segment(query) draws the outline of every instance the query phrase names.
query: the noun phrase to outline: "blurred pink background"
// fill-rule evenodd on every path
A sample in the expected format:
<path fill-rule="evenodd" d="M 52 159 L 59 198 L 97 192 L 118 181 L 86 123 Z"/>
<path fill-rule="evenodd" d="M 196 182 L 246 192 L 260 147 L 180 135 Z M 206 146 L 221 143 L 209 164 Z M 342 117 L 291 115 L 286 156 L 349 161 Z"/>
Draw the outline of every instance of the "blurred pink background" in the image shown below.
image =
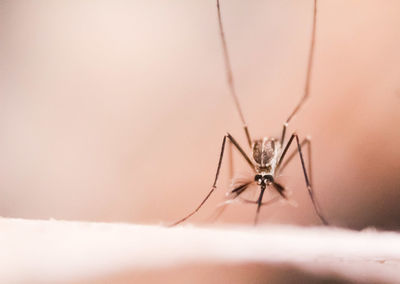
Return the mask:
<path fill-rule="evenodd" d="M 145 223 L 169 223 L 182 217 L 195 207 L 207 193 L 213 180 L 223 135 L 228 131 L 245 147 L 245 139 L 238 116 L 228 92 L 214 1 L 1 1 L 0 34 L 1 85 L 0 110 L 0 215 L 6 217 Z M 312 135 L 315 191 L 326 217 L 335 225 L 357 228 L 372 226 L 391 229 L 400 228 L 400 147 L 400 54 L 400 1 L 335 0 L 319 2 L 316 49 L 310 98 L 303 109 L 290 125 L 289 131 L 297 130 L 302 137 Z M 239 97 L 253 137 L 280 135 L 282 124 L 302 94 L 312 19 L 312 1 L 236 1 L 221 1 L 223 17 Z M 262 210 L 260 220 L 270 223 L 319 224 L 306 191 L 299 161 L 295 159 L 286 172 L 285 184 L 291 189 L 299 208 L 275 205 Z M 256 207 L 247 205 L 234 205 L 225 212 L 219 222 L 252 224 Z M 192 222 L 205 222 L 223 197 L 227 187 L 227 167 L 224 168 L 217 192 Z M 246 162 L 236 159 L 237 169 L 246 169 Z"/>

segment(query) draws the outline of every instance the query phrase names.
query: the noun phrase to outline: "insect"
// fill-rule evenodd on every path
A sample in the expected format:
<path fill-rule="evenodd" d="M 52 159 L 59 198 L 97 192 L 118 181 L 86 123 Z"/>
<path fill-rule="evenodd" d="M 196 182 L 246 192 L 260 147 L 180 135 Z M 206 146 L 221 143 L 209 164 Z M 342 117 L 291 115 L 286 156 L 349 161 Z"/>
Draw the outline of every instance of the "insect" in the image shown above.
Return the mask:
<path fill-rule="evenodd" d="M 216 174 L 211 190 L 198 206 L 188 215 L 171 225 L 173 226 L 177 225 L 185 221 L 197 212 L 204 204 L 216 189 L 218 179 L 227 142 L 237 150 L 250 167 L 254 175 L 253 179 L 242 182 L 236 185 L 229 193 L 230 201 L 238 198 L 247 203 L 252 203 L 257 205 L 256 213 L 254 223 L 257 224 L 260 210 L 262 206 L 270 204 L 280 199 L 287 199 L 287 194 L 284 186 L 277 182 L 276 178 L 279 174 L 296 155 L 298 153 L 300 158 L 302 169 L 304 175 L 306 187 L 316 213 L 324 225 L 329 224 L 322 214 L 314 194 L 311 181 L 311 144 L 310 139 L 306 138 L 300 142 L 299 137 L 296 133 L 292 134 L 285 145 L 286 131 L 289 123 L 294 116 L 301 108 L 309 95 L 310 85 L 315 43 L 317 16 L 317 0 L 314 0 L 311 39 L 308 58 L 303 96 L 294 109 L 290 114 L 284 124 L 280 138 L 268 137 L 252 140 L 237 97 L 231 65 L 222 20 L 220 4 L 220 0 L 217 0 L 218 23 L 224 58 L 227 80 L 230 94 L 232 97 L 241 120 L 248 144 L 251 151 L 250 155 L 241 147 L 232 135 L 228 133 L 224 136 L 219 157 Z M 241 196 L 249 187 L 257 184 L 259 191 L 258 199 L 254 201 L 242 198 Z M 264 194 L 268 189 L 279 193 L 276 197 L 264 202 L 263 201 Z M 308 172 L 307 170 L 302 149 L 304 146 L 308 146 Z M 289 149 L 292 144 L 297 146 L 291 154 L 287 155 Z"/>

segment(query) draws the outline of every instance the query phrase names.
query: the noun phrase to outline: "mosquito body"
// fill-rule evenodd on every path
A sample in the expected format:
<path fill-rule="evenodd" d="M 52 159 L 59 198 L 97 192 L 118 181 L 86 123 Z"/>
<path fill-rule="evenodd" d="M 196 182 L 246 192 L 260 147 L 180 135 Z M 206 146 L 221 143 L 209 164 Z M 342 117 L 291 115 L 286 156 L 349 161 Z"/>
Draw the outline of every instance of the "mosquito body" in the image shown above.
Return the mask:
<path fill-rule="evenodd" d="M 254 141 L 252 149 L 252 157 L 256 164 L 256 168 L 258 173 L 263 173 L 268 174 L 273 176 L 277 165 L 277 160 L 281 151 L 281 147 L 280 142 L 273 138 L 263 137 L 265 138 Z"/>
<path fill-rule="evenodd" d="M 313 20 L 310 47 L 306 72 L 306 76 L 303 96 L 283 125 L 282 133 L 280 138 L 268 137 L 252 140 L 240 106 L 236 93 L 228 50 L 223 27 L 219 0 L 217 0 L 218 21 L 221 38 L 227 78 L 230 93 L 233 99 L 243 125 L 249 148 L 250 155 L 241 147 L 231 134 L 227 133 L 223 139 L 215 179 L 210 191 L 197 208 L 185 217 L 174 223 L 173 226 L 181 223 L 185 221 L 197 212 L 209 198 L 216 188 L 217 183 L 224 155 L 225 149 L 227 143 L 235 148 L 250 167 L 254 175 L 254 179 L 238 182 L 228 194 L 229 199 L 225 203 L 224 208 L 232 201 L 238 199 L 244 202 L 258 205 L 254 222 L 257 223 L 260 209 L 263 205 L 267 205 L 282 199 L 287 199 L 286 192 L 284 186 L 277 182 L 276 179 L 286 166 L 297 154 L 299 155 L 307 190 L 316 213 L 323 223 L 327 225 L 327 221 L 323 216 L 315 198 L 312 186 L 311 175 L 311 144 L 310 139 L 306 138 L 300 142 L 298 135 L 293 133 L 285 144 L 286 130 L 290 121 L 303 105 L 309 94 L 312 67 L 315 41 L 317 9 L 317 0 L 314 0 Z M 245 199 L 241 196 L 249 187 L 255 185 L 259 187 L 259 195 L 257 200 L 251 200 Z M 271 190 L 277 192 L 279 196 L 263 202 L 264 194 L 266 190 Z M 306 166 L 302 150 L 302 146 L 307 146 L 308 154 L 308 165 Z M 286 155 L 294 140 L 297 147 L 290 155 Z"/>
<path fill-rule="evenodd" d="M 282 154 L 282 150 L 280 142 L 276 138 L 272 138 L 264 137 L 265 138 L 253 141 L 251 154 L 252 160 L 252 165 L 251 165 L 254 169 L 254 183 L 260 186 L 261 191 L 263 191 L 269 186 L 276 186 L 274 180 L 279 158 Z M 284 193 L 278 190 L 278 191 L 284 198 Z M 240 190 L 244 190 L 246 188 L 241 187 Z M 239 191 L 234 191 L 230 193 L 236 193 Z M 246 183 L 249 185 L 252 183 Z M 231 139 L 232 137 L 227 136 Z"/>

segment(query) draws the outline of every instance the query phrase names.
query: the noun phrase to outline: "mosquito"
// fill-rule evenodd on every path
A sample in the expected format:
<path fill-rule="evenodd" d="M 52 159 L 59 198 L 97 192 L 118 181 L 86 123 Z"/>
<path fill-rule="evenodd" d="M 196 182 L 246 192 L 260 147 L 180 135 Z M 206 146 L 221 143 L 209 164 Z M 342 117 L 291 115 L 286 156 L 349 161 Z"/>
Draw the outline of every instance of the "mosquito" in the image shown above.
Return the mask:
<path fill-rule="evenodd" d="M 282 133 L 280 138 L 272 137 L 265 137 L 261 139 L 252 140 L 239 101 L 235 88 L 234 79 L 223 26 L 220 5 L 220 1 L 216 0 L 218 16 L 219 32 L 222 45 L 227 81 L 231 97 L 232 97 L 241 120 L 250 151 L 250 155 L 248 155 L 231 134 L 227 133 L 223 138 L 220 154 L 215 177 L 211 190 L 197 207 L 188 215 L 171 225 L 173 226 L 177 225 L 185 221 L 197 212 L 205 203 L 216 189 L 225 150 L 226 143 L 235 148 L 250 167 L 254 175 L 254 179 L 237 184 L 228 194 L 230 197 L 226 204 L 236 199 L 240 199 L 245 202 L 257 205 L 256 213 L 254 223 L 257 224 L 260 210 L 262 206 L 270 204 L 282 199 L 287 199 L 287 192 L 284 186 L 276 181 L 276 177 L 283 171 L 288 164 L 298 153 L 300 158 L 301 165 L 305 180 L 306 187 L 316 214 L 325 226 L 329 224 L 323 215 L 316 200 L 312 185 L 311 176 L 311 142 L 309 138 L 306 138 L 300 142 L 297 132 L 292 133 L 287 143 L 285 144 L 286 131 L 290 121 L 301 108 L 309 96 L 310 85 L 314 53 L 317 18 L 317 0 L 313 1 L 313 16 L 310 45 L 309 49 L 304 88 L 304 92 L 302 97 L 283 125 Z M 257 185 L 260 190 L 258 199 L 255 201 L 242 198 L 241 196 L 251 185 Z M 264 202 L 263 201 L 264 194 L 267 189 L 278 193 L 276 197 Z M 308 149 L 308 173 L 306 167 L 302 149 L 306 145 Z M 287 156 L 288 151 L 294 140 L 297 146 L 291 154 Z"/>

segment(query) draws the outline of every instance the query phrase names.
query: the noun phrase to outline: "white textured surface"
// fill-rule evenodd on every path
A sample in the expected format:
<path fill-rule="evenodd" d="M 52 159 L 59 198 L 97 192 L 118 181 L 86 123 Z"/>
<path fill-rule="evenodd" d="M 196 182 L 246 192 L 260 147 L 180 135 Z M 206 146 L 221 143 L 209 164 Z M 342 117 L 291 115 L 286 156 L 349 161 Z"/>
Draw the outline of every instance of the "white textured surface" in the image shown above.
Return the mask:
<path fill-rule="evenodd" d="M 400 234 L 392 232 L 378 232 L 371 230 L 360 232 L 334 228 L 320 227 L 308 228 L 287 226 L 203 228 L 190 226 L 184 226 L 173 228 L 145 225 L 93 223 L 47 220 L 27 220 L 2 218 L 0 222 L 0 283 L 29 283 L 33 279 L 37 282 L 75 281 L 87 277 L 98 277 L 125 270 L 164 267 L 194 262 L 237 263 L 255 262 L 266 263 L 286 263 L 317 273 L 334 273 L 353 280 L 366 281 L 376 281 L 398 283 L 400 276 Z"/>

